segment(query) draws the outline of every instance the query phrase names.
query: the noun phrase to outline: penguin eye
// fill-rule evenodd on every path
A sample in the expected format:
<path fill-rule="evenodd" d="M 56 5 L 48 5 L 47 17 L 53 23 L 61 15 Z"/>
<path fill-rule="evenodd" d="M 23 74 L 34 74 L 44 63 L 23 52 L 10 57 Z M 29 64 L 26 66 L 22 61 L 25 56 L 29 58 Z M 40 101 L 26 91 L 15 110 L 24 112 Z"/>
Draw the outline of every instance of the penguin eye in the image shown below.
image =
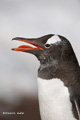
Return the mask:
<path fill-rule="evenodd" d="M 49 44 L 44 44 L 45 49 L 46 48 L 50 48 L 51 45 Z"/>

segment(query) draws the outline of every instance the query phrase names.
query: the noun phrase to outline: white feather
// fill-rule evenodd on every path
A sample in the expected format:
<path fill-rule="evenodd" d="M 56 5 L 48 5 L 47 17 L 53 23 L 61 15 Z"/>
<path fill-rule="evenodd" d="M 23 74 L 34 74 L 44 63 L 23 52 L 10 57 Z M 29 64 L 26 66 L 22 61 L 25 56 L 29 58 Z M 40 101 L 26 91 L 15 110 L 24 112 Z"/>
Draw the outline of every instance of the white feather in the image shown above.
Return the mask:
<path fill-rule="evenodd" d="M 40 109 L 41 119 L 44 120 L 76 120 L 73 115 L 72 110 L 72 105 L 70 101 L 69 96 L 68 88 L 64 86 L 63 82 L 59 79 L 55 78 L 55 79 L 48 80 L 44 80 L 40 78 L 38 78 L 38 89 L 39 101 Z"/>
<path fill-rule="evenodd" d="M 47 40 L 46 44 L 53 44 L 61 41 L 61 40 L 58 35 L 55 35 L 53 36 Z"/>
<path fill-rule="evenodd" d="M 80 114 L 77 102 L 75 99 L 74 101 L 76 108 L 78 114 L 79 120 L 80 120 Z"/>

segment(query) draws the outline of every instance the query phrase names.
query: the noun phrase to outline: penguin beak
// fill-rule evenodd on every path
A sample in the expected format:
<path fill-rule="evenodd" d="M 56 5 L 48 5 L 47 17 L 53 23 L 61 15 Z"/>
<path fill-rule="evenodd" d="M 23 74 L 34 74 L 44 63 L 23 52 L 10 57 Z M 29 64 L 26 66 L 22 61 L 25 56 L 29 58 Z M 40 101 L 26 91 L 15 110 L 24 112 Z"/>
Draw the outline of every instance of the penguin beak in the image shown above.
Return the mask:
<path fill-rule="evenodd" d="M 29 39 L 16 37 L 17 38 L 13 38 L 12 40 L 16 40 L 28 43 L 32 45 L 33 45 L 33 47 L 26 45 L 22 45 L 17 48 L 12 48 L 12 50 L 17 51 L 21 51 L 26 52 L 30 50 L 43 50 L 43 49 L 40 45 L 36 44 L 36 40 Z"/>

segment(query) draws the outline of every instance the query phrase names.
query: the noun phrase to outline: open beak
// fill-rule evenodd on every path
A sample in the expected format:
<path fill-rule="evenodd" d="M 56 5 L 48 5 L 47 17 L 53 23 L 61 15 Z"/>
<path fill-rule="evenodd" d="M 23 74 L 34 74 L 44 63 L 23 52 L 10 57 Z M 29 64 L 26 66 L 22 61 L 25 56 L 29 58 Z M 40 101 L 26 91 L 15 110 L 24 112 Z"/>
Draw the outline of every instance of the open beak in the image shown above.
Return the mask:
<path fill-rule="evenodd" d="M 37 44 L 31 41 L 24 38 L 20 38 L 16 37 L 17 38 L 13 38 L 12 40 L 16 40 L 28 43 L 34 46 L 35 47 L 33 47 L 26 45 L 22 45 L 17 48 L 12 48 L 12 50 L 17 51 L 22 51 L 26 52 L 24 51 L 35 50 L 42 50 L 44 49 Z"/>

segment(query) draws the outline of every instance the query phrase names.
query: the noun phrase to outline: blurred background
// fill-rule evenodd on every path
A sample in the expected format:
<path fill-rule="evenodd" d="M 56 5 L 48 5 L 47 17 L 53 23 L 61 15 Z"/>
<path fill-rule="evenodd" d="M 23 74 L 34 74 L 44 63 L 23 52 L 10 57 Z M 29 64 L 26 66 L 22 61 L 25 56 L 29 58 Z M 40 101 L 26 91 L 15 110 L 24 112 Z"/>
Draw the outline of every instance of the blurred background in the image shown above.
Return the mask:
<path fill-rule="evenodd" d="M 17 52 L 11 51 L 11 48 L 13 48 L 23 44 L 22 42 L 18 41 L 12 41 L 12 38 L 16 37 L 20 37 L 33 38 L 40 37 L 47 34 L 59 34 L 64 36 L 69 39 L 73 47 L 77 57 L 79 64 L 80 62 L 80 32 L 80 0 L 0 0 L 0 120 L 30 120 L 40 120 L 39 109 L 38 105 L 37 92 L 37 70 L 39 66 L 39 62 L 38 62 L 36 57 L 30 54 L 25 53 L 21 52 Z M 24 112 L 24 114 L 22 115 L 3 115 L 3 112 Z"/>

